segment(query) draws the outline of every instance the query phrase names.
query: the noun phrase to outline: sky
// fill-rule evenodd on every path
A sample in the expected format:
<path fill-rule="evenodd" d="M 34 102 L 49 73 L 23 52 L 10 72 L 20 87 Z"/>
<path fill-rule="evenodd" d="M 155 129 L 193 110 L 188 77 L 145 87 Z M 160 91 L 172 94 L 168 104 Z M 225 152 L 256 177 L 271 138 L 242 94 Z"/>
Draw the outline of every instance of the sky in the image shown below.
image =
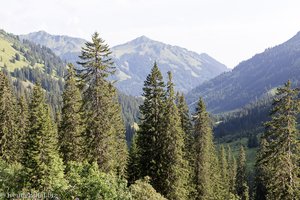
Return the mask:
<path fill-rule="evenodd" d="M 43 30 L 52 34 L 66 35 L 83 38 L 89 40 L 93 32 L 98 31 L 103 39 L 111 46 L 124 43 L 142 35 L 168 44 L 180 46 L 199 53 L 206 53 L 231 68 L 235 67 L 239 62 L 250 58 L 257 53 L 286 41 L 300 31 L 300 0 L 195 0 L 28 0 L 24 1 L 16 0 L 0 0 L 0 28 L 8 32 L 16 34 L 24 34 L 36 31 Z"/>

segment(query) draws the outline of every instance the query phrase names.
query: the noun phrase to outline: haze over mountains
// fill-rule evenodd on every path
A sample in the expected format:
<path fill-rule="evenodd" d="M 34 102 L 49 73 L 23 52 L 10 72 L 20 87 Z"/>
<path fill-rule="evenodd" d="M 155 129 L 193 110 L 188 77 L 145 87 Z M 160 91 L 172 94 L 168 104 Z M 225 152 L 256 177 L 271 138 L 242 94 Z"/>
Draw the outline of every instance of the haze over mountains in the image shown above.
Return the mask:
<path fill-rule="evenodd" d="M 284 84 L 287 80 L 291 80 L 294 85 L 299 85 L 300 77 L 300 31 L 295 36 L 284 43 L 274 47 L 266 49 L 263 53 L 258 54 L 247 60 L 242 62 L 230 72 L 225 73 L 201 85 L 190 91 L 187 95 L 187 99 L 191 106 L 200 96 L 203 97 L 208 106 L 208 110 L 215 113 L 224 112 L 240 108 L 269 94 L 274 93 L 274 89 Z"/>
<path fill-rule="evenodd" d="M 116 84 L 119 89 L 125 93 L 137 96 L 141 95 L 144 80 L 152 67 L 154 62 L 157 62 L 162 72 L 165 78 L 168 70 L 173 72 L 176 89 L 183 92 L 187 92 L 196 86 L 230 69 L 205 53 L 199 54 L 177 46 L 174 46 L 155 41 L 150 39 L 145 36 L 142 36 L 127 43 L 112 47 L 113 57 L 117 68 L 116 79 L 119 80 Z M 48 47 L 54 51 L 61 58 L 70 62 L 77 62 L 81 47 L 84 44 L 85 40 L 78 38 L 74 38 L 66 36 L 59 36 L 51 35 L 43 31 L 37 32 L 19 36 L 22 39 L 27 39 L 31 41 Z"/>

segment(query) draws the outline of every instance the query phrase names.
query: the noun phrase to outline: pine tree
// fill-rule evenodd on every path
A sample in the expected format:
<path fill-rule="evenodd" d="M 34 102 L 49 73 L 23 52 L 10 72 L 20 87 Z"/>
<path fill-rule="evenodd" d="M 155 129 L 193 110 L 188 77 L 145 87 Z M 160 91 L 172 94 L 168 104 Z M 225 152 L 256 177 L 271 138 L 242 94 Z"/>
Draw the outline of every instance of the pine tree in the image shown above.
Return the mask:
<path fill-rule="evenodd" d="M 26 136 L 26 141 L 24 147 L 24 155 L 22 159 L 25 168 L 24 187 L 30 190 L 45 191 L 55 191 L 66 187 L 66 183 L 63 172 L 64 169 L 62 160 L 59 158 L 59 154 L 57 148 L 57 132 L 55 127 L 51 119 L 49 106 L 45 102 L 45 98 L 44 93 L 40 85 L 34 87 L 32 95 L 31 102 L 29 106 L 30 114 L 30 119 L 29 117 L 30 124 L 28 133 Z"/>
<path fill-rule="evenodd" d="M 140 107 L 140 111 L 142 115 L 140 126 L 138 133 L 139 137 L 137 142 L 140 153 L 140 172 L 141 177 L 149 176 L 151 178 L 151 182 L 155 189 L 159 188 L 158 187 L 158 183 L 160 174 L 159 170 L 161 161 L 161 156 L 158 151 L 162 148 L 159 144 L 159 137 L 162 133 L 164 129 L 163 124 L 165 104 L 165 95 L 163 78 L 161 72 L 160 72 L 156 63 L 155 62 L 150 74 L 147 77 L 144 83 L 143 93 L 144 99 L 144 103 Z"/>
<path fill-rule="evenodd" d="M 196 113 L 194 114 L 195 148 L 196 157 L 195 160 L 195 188 L 196 192 L 194 196 L 195 200 L 214 199 L 222 199 L 222 193 L 220 183 L 220 172 L 217 158 L 215 148 L 213 142 L 213 137 L 211 128 L 211 124 L 209 118 L 205 105 L 201 97 L 196 108 Z"/>
<path fill-rule="evenodd" d="M 16 113 L 17 108 L 16 99 L 12 91 L 12 87 L 8 78 L 4 73 L 0 71 L 0 154 L 3 160 L 10 163 L 19 161 L 20 156 L 19 145 L 21 144 L 19 131 L 17 125 L 17 111 Z"/>
<path fill-rule="evenodd" d="M 164 129 L 158 137 L 159 139 L 156 143 L 160 143 L 161 149 L 159 152 L 161 154 L 160 173 L 157 184 L 159 186 L 157 190 L 168 199 L 180 200 L 181 199 L 187 199 L 188 192 L 187 187 L 187 181 L 188 177 L 187 168 L 187 162 L 184 158 L 184 146 L 185 148 L 184 139 L 185 135 L 181 127 L 181 123 L 180 118 L 177 107 L 175 103 L 175 97 L 174 88 L 172 80 L 172 76 L 171 72 L 168 72 L 168 79 L 166 97 L 166 104 L 164 118 Z"/>
<path fill-rule="evenodd" d="M 112 60 L 110 57 L 111 52 L 108 45 L 104 44 L 104 40 L 100 38 L 98 33 L 95 33 L 92 37 L 92 42 L 87 42 L 83 48 L 80 57 L 82 61 L 77 63 L 83 67 L 79 72 L 79 77 L 82 82 L 83 98 L 83 109 L 85 112 L 85 121 L 86 125 L 85 142 L 86 146 L 85 150 L 85 154 L 89 161 L 92 162 L 96 161 L 101 171 L 106 172 L 119 173 L 120 175 L 124 175 L 127 162 L 127 148 L 125 138 L 125 132 L 124 125 L 121 114 L 121 110 L 117 100 L 117 95 L 115 87 L 106 79 L 115 72 Z"/>
<path fill-rule="evenodd" d="M 238 196 L 239 196 L 241 200 L 248 200 L 249 198 L 249 189 L 247 184 L 246 165 L 246 157 L 244 148 L 241 144 L 240 150 L 238 162 L 237 168 L 236 185 L 236 192 Z"/>
<path fill-rule="evenodd" d="M 82 101 L 81 94 L 76 84 L 75 72 L 72 64 L 68 64 L 68 74 L 65 81 L 65 87 L 64 91 L 62 95 L 63 101 L 62 114 L 62 118 L 61 123 L 59 129 L 59 141 L 60 151 L 65 164 L 70 161 L 78 161 L 78 162 L 83 160 L 83 138 L 84 128 L 81 109 Z"/>
<path fill-rule="evenodd" d="M 290 80 L 283 87 L 279 88 L 273 102 L 273 107 L 271 113 L 271 120 L 265 124 L 265 131 L 262 137 L 263 144 L 260 148 L 257 166 L 262 174 L 264 186 L 266 187 L 267 199 L 281 199 L 290 200 L 299 198 L 300 194 L 300 171 L 299 166 L 300 160 L 299 155 L 300 151 L 299 134 L 296 128 L 297 126 L 296 118 L 299 113 L 299 101 L 298 97 L 299 93 L 299 89 L 292 89 Z"/>

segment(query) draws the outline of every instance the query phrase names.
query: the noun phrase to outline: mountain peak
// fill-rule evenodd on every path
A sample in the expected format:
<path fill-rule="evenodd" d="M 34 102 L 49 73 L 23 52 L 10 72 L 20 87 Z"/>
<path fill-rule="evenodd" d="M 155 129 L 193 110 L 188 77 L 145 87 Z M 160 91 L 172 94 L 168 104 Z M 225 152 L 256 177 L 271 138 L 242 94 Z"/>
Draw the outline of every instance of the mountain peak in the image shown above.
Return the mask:
<path fill-rule="evenodd" d="M 129 42 L 132 43 L 137 43 L 135 44 L 146 43 L 154 41 L 153 40 L 144 35 L 143 35 Z"/>
<path fill-rule="evenodd" d="M 47 36 L 45 35 L 50 35 L 50 34 L 43 30 L 39 30 L 39 31 L 29 33 L 28 35 L 42 35 Z"/>

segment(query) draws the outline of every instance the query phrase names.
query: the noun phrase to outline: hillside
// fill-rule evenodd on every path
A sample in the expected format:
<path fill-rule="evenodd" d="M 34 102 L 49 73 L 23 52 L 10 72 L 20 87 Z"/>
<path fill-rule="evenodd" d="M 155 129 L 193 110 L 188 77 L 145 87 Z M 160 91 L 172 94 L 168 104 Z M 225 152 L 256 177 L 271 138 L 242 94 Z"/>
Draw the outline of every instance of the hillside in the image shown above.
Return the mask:
<path fill-rule="evenodd" d="M 56 56 L 50 48 L 43 46 L 37 45 L 27 40 L 20 40 L 19 37 L 1 30 L 0 33 L 0 69 L 8 72 L 13 80 L 13 82 L 18 95 L 23 93 L 26 88 L 31 89 L 34 83 L 39 82 L 41 83 L 43 88 L 47 91 L 47 100 L 52 107 L 54 113 L 59 110 L 61 106 L 61 97 L 64 85 L 64 78 L 66 67 L 66 65 L 60 57 Z M 139 115 L 138 111 L 138 107 L 141 103 L 142 100 L 134 97 L 119 93 L 119 101 L 122 106 L 123 115 L 126 126 L 130 126 L 137 120 Z"/>
<path fill-rule="evenodd" d="M 124 44 L 112 48 L 113 54 L 117 68 L 118 68 L 117 76 L 120 81 L 116 84 L 123 92 L 135 95 L 140 95 L 142 92 L 141 88 L 146 77 L 152 67 L 154 62 L 157 61 L 159 67 L 164 77 L 166 77 L 167 71 L 172 71 L 174 76 L 174 81 L 176 89 L 183 92 L 187 92 L 195 86 L 218 75 L 227 70 L 226 66 L 220 63 L 206 54 L 198 54 L 177 46 L 173 46 L 152 40 L 142 35 L 141 37 Z"/>
<path fill-rule="evenodd" d="M 21 40 L 24 39 L 31 41 L 37 44 L 39 44 L 45 46 L 49 48 L 58 56 L 63 60 L 66 60 L 70 62 L 76 63 L 77 60 L 78 62 L 78 56 L 81 50 L 81 46 L 82 47 L 86 41 L 86 40 L 79 38 L 72 37 L 68 36 L 52 35 L 44 31 L 40 31 L 36 32 L 30 33 L 26 35 L 21 35 L 19 36 Z"/>
<path fill-rule="evenodd" d="M 65 69 L 65 63 L 58 57 L 48 48 L 37 45 L 25 40 L 21 42 L 18 37 L 12 34 L 9 34 L 2 30 L 0 32 L 0 68 L 8 72 L 13 77 L 14 83 L 16 89 L 20 94 L 24 92 L 25 88 L 31 88 L 32 84 L 38 81 L 42 84 L 42 86 L 47 92 L 48 101 L 52 106 L 55 111 L 58 107 L 59 109 L 60 101 L 59 96 L 63 88 L 63 77 Z"/>
<path fill-rule="evenodd" d="M 240 108 L 256 100 L 274 93 L 274 88 L 284 84 L 289 78 L 295 85 L 299 85 L 300 75 L 300 31 L 298 34 L 286 42 L 275 47 L 266 49 L 263 53 L 257 54 L 250 59 L 242 62 L 230 72 L 224 73 L 211 80 L 204 83 L 191 90 L 187 95 L 187 100 L 192 107 L 194 103 L 200 96 L 204 98 L 208 106 L 208 108 L 211 112 L 216 113 L 224 112 Z"/>
<path fill-rule="evenodd" d="M 218 75 L 225 71 L 228 71 L 227 67 L 206 54 L 199 54 L 180 47 L 166 44 L 152 40 L 144 36 L 142 36 L 127 43 L 112 47 L 112 56 L 117 69 L 115 79 L 119 80 L 116 86 L 122 91 L 127 94 L 138 96 L 142 94 L 142 89 L 143 83 L 154 62 L 157 61 L 160 68 L 165 77 L 168 71 L 172 71 L 174 75 L 174 81 L 177 89 L 183 92 L 187 92 L 197 85 Z M 80 53 L 80 49 L 85 40 L 66 36 L 51 35 L 45 32 L 42 31 L 23 35 L 19 37 L 28 39 L 38 44 L 44 45 L 50 48 L 59 56 L 64 60 L 75 63 L 78 59 L 77 57 Z"/>

